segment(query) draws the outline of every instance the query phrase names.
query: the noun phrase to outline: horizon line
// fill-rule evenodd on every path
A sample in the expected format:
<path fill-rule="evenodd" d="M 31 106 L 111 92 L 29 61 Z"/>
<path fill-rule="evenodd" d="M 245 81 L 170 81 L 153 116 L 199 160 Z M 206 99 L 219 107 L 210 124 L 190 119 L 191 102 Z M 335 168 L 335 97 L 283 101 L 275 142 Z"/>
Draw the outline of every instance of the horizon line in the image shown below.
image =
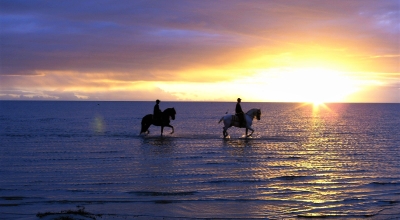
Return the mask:
<path fill-rule="evenodd" d="M 9 101 L 14 102 L 26 102 L 24 101 L 30 102 L 28 101 L 35 102 L 155 102 L 155 100 L 101 100 L 49 100 L 31 99 L 33 100 L 25 99 L 21 100 L 15 99 L 0 99 L 0 102 Z M 400 102 L 321 102 L 324 104 L 400 104 Z M 185 102 L 202 103 L 206 102 L 219 103 L 235 103 L 236 101 L 211 101 L 206 100 L 202 101 L 190 100 L 164 100 L 166 101 L 161 100 L 161 102 Z M 289 101 L 246 101 L 241 103 L 289 103 L 287 104 L 293 103 L 293 104 L 297 103 L 306 104 L 313 104 L 313 102 Z"/>

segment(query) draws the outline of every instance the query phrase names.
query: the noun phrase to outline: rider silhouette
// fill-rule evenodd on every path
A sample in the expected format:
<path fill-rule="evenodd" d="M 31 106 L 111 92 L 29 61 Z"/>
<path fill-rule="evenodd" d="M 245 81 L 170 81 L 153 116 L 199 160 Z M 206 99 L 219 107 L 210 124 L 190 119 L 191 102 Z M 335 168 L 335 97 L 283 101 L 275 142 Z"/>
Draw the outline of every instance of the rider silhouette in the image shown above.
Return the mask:
<path fill-rule="evenodd" d="M 241 100 L 239 97 L 237 100 L 236 109 L 235 107 L 235 112 L 239 119 L 240 128 L 241 127 L 245 127 L 245 122 L 244 113 L 241 107 L 240 102 L 241 104 Z"/>
<path fill-rule="evenodd" d="M 157 99 L 156 101 L 156 105 L 154 106 L 153 115 L 153 120 L 160 120 L 162 115 L 162 112 L 159 107 L 160 100 Z"/>

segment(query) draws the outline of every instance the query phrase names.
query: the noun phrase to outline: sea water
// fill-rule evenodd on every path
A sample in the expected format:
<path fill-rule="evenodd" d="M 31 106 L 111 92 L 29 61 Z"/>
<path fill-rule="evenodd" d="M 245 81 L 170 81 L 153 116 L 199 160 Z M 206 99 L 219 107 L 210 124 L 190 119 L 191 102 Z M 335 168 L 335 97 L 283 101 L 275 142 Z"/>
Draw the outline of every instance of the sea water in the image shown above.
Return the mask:
<path fill-rule="evenodd" d="M 222 131 L 223 124 L 217 124 L 221 117 L 234 111 L 235 103 L 203 102 L 160 102 L 161 109 L 175 107 L 176 119 L 171 121 L 176 133 L 169 128 L 164 128 L 164 137 L 160 135 L 160 127 L 151 126 L 149 135 L 139 135 L 142 117 L 152 112 L 154 102 L 84 102 L 0 101 L 0 219 L 37 219 L 36 213 L 58 213 L 64 210 L 74 210 L 80 207 L 102 219 L 142 219 L 253 218 L 271 219 L 313 217 L 392 219 L 400 217 L 400 104 L 329 104 L 316 107 L 299 103 L 242 103 L 242 109 L 261 108 L 261 121 L 253 120 L 254 134 L 249 138 L 244 137 L 245 129 L 231 127 L 228 131 L 230 138 L 223 138 Z"/>

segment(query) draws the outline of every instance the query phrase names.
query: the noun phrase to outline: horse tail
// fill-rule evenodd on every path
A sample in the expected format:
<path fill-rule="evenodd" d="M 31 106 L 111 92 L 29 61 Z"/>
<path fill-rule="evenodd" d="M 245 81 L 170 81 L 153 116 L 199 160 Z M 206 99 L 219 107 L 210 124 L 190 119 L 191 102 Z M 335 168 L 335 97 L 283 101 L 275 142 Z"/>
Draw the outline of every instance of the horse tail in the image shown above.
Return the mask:
<path fill-rule="evenodd" d="M 142 118 L 141 125 L 141 129 L 140 134 L 144 133 L 146 131 L 145 127 L 145 123 L 146 124 L 144 120 L 145 118 L 146 117 Z"/>
<path fill-rule="evenodd" d="M 221 118 L 218 123 L 221 123 L 223 121 L 224 117 L 225 116 L 221 117 Z"/>

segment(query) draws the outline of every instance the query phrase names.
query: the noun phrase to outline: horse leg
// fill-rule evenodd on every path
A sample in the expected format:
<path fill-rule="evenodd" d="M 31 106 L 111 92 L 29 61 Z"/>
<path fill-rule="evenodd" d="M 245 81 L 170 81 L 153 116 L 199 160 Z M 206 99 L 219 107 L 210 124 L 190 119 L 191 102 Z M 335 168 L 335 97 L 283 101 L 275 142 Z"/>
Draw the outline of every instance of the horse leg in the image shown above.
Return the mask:
<path fill-rule="evenodd" d="M 147 128 L 148 130 L 147 126 L 146 121 L 145 123 L 144 119 L 142 119 L 141 126 L 141 130 L 139 135 L 145 132 L 146 132 Z"/>
<path fill-rule="evenodd" d="M 248 129 L 252 130 L 250 131 L 252 132 L 248 135 L 247 136 L 247 132 L 246 133 L 247 138 L 248 137 L 252 136 L 252 135 L 254 131 L 254 129 L 252 129 L 251 127 L 249 128 Z M 246 132 L 247 131 L 247 128 L 246 128 Z"/>
<path fill-rule="evenodd" d="M 224 126 L 223 128 L 223 136 L 225 139 L 226 135 L 226 131 Z"/>
<path fill-rule="evenodd" d="M 163 132 L 164 126 L 161 126 L 161 136 L 163 136 Z"/>
<path fill-rule="evenodd" d="M 246 126 L 246 138 L 248 135 L 248 128 Z"/>
<path fill-rule="evenodd" d="M 150 133 L 149 126 L 150 128 L 151 124 L 148 124 L 146 131 L 148 135 Z"/>
<path fill-rule="evenodd" d="M 148 130 L 150 126 L 150 124 L 142 123 L 142 126 L 140 134 L 145 133 L 146 135 L 150 133 L 150 131 Z"/>
<path fill-rule="evenodd" d="M 165 126 L 168 127 L 172 128 L 172 132 L 169 134 L 173 134 L 174 132 L 174 127 L 173 126 L 168 124 L 168 125 Z"/>
<path fill-rule="evenodd" d="M 220 123 L 223 119 L 224 123 L 223 132 L 223 137 L 225 138 L 229 135 L 227 131 L 229 127 L 230 128 L 232 125 L 232 119 L 231 115 L 230 117 L 227 117 L 225 116 L 221 118 Z"/>
<path fill-rule="evenodd" d="M 149 128 L 152 124 L 152 117 L 154 117 L 150 114 L 142 118 L 141 125 L 141 129 L 140 134 L 144 133 L 146 135 L 150 133 Z"/>
<path fill-rule="evenodd" d="M 227 128 L 225 127 L 223 127 L 223 135 L 225 139 L 228 135 L 229 135 L 227 131 Z"/>

